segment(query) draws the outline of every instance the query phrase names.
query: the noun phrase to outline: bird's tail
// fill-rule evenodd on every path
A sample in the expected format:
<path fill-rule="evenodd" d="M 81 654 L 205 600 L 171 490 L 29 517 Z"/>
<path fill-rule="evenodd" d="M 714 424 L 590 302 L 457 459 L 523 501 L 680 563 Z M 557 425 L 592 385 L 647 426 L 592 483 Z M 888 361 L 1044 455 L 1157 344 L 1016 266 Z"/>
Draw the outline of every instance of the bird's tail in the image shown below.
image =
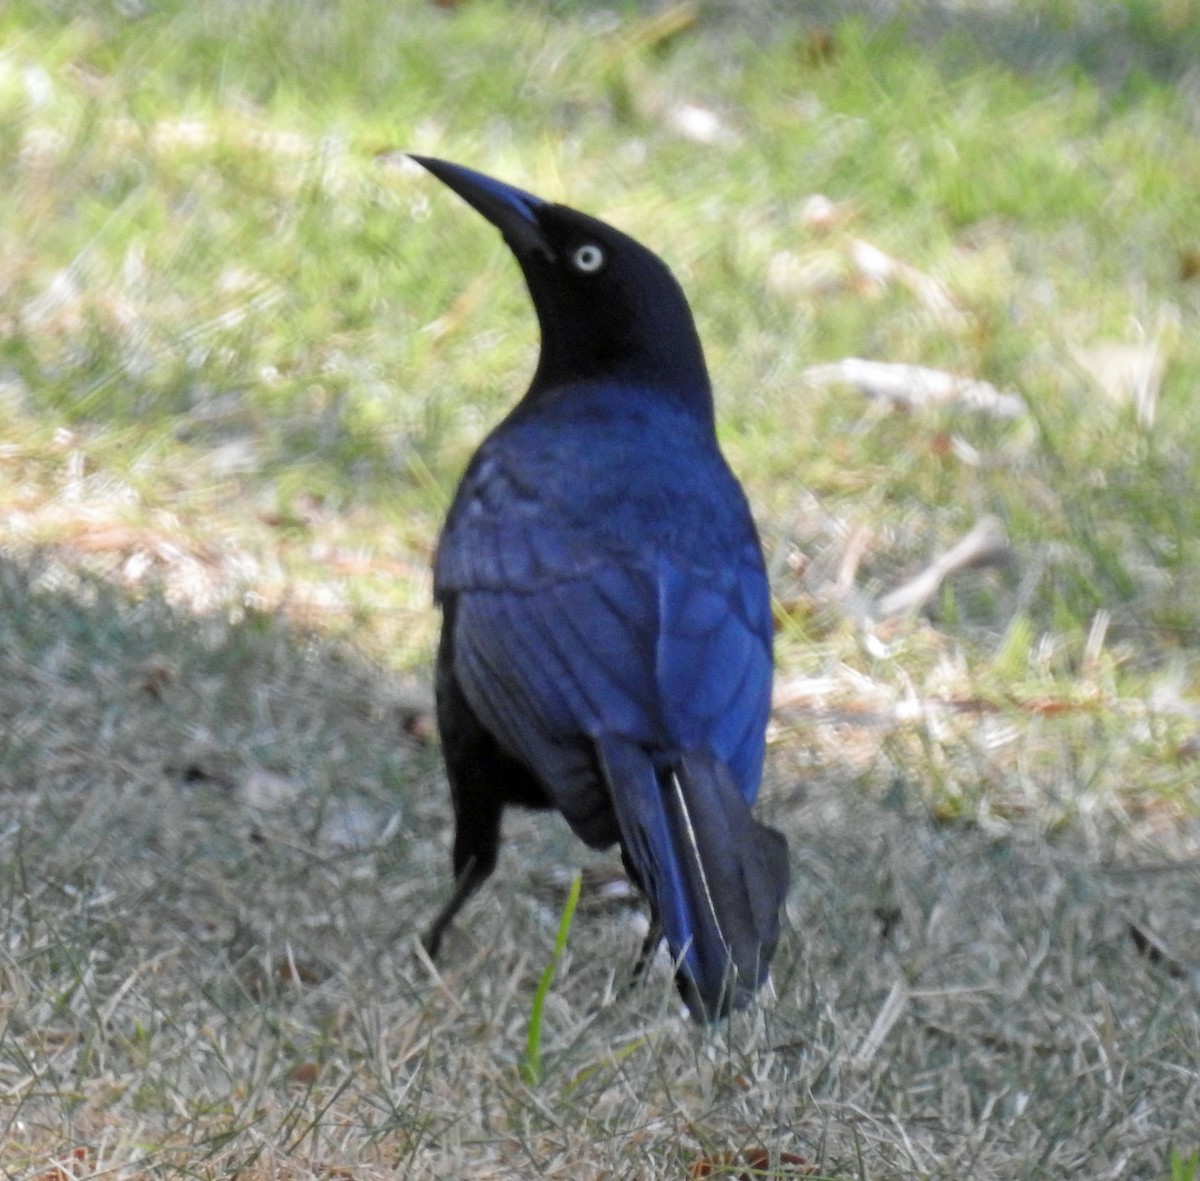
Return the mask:
<path fill-rule="evenodd" d="M 677 985 L 693 1016 L 699 1021 L 713 1020 L 747 1004 L 764 981 L 778 939 L 780 911 L 789 881 L 786 841 L 780 833 L 756 821 L 727 767 L 707 752 L 689 752 L 658 764 L 644 749 L 619 738 L 601 738 L 597 746 L 619 824 L 625 858 L 647 896 L 677 965 Z"/>

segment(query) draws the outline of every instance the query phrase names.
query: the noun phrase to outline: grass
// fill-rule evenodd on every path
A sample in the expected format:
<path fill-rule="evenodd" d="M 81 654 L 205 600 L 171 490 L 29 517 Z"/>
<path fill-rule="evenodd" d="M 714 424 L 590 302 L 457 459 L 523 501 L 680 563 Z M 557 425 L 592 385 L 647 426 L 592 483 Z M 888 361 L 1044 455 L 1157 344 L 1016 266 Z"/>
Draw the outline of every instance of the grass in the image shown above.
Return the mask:
<path fill-rule="evenodd" d="M 523 1082 L 532 1087 L 537 1087 L 543 1076 L 541 1049 L 542 1032 L 546 998 L 553 983 L 556 970 L 566 948 L 575 910 L 577 906 L 582 884 L 582 876 L 577 872 L 572 879 L 560 920 L 552 957 L 540 976 L 531 1007 L 529 1027 L 526 1043 L 526 1051 L 521 1063 L 520 1073 Z"/>
<path fill-rule="evenodd" d="M 1200 496 L 1196 485 L 1200 362 L 1200 116 L 1195 79 L 1200 13 L 1192 0 L 903 7 L 885 21 L 868 5 L 643 10 L 586 5 L 217 3 L 7 5 L 0 13 L 0 580 L 0 1170 L 22 1179 L 457 1176 L 1194 1177 L 1200 1115 L 1196 894 Z M 773 572 L 779 685 L 762 811 L 793 843 L 789 927 L 763 1007 L 707 1034 L 681 1020 L 666 967 L 633 993 L 624 987 L 644 927 L 613 858 L 592 857 L 553 819 L 513 818 L 499 878 L 468 911 L 436 967 L 412 943 L 448 887 L 448 802 L 431 733 L 429 558 L 448 497 L 471 449 L 518 394 L 535 357 L 534 323 L 515 268 L 493 231 L 399 155 L 407 148 L 456 159 L 613 220 L 663 253 L 691 293 L 718 389 L 722 440 L 753 501 Z M 951 403 L 901 412 L 809 372 L 849 356 L 938 367 L 1020 394 L 1027 412 L 1002 420 Z M 1002 521 L 1007 547 L 945 578 L 918 612 L 881 618 L 879 604 L 988 516 Z M 569 941 L 563 903 L 578 865 L 585 871 Z M 534 1030 L 537 1087 L 521 1076 Z"/>

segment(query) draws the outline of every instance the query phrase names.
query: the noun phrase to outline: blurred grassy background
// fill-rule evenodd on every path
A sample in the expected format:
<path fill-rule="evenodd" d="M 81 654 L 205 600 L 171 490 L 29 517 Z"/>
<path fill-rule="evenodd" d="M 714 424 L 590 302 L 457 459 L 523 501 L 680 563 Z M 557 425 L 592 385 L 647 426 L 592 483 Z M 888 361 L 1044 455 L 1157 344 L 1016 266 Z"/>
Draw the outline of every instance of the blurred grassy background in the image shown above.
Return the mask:
<path fill-rule="evenodd" d="M 1197 1030 L 1179 947 L 1147 1013 L 1145 967 L 1119 924 L 1166 927 L 1177 946 L 1193 945 L 1200 699 L 1200 401 L 1200 6 L 1193 0 L 686 6 L 453 3 L 15 3 L 0 9 L 0 778 L 6 945 L 0 1161 L 14 1175 L 327 1175 L 330 1168 L 462 1174 L 735 1175 L 760 1143 L 835 1175 L 1053 1176 L 1084 1161 L 1096 1175 L 1162 1175 L 1193 1148 Z M 717 387 L 721 438 L 754 503 L 774 574 L 780 685 L 764 809 L 797 846 L 796 939 L 781 955 L 775 1007 L 710 1042 L 676 1024 L 668 993 L 593 1008 L 636 943 L 623 903 L 583 902 L 545 1049 L 563 1057 L 538 1098 L 510 1070 L 564 890 L 553 869 L 583 855 L 553 824 L 512 826 L 528 863 L 473 910 L 446 981 L 411 959 L 407 938 L 445 887 L 448 804 L 428 737 L 429 560 L 443 510 L 470 450 L 521 392 L 536 356 L 535 323 L 515 266 L 494 231 L 402 157 L 409 149 L 457 160 L 611 220 L 661 253 L 690 293 Z M 1061 1046 L 957 1026 L 949 1059 L 931 1049 L 953 1019 L 925 1017 L 881 1058 L 866 1039 L 896 984 L 946 966 L 928 942 L 938 904 L 954 913 L 967 981 L 1012 951 L 1014 1023 L 1060 1009 L 1088 1029 Z M 812 369 L 850 357 L 931 366 L 1021 396 L 1022 412 L 997 418 L 958 400 L 901 410 Z M 880 604 L 983 520 L 1002 540 L 911 612 Z M 1102 1009 L 1116 1005 L 1132 1042 L 1094 1037 L 1162 1103 L 1147 1117 L 1080 1067 Z M 861 934 L 864 913 L 910 919 L 904 954 Z M 1112 991 L 1072 1006 L 1079 973 Z M 1004 943 L 964 898 L 991 899 Z M 1143 867 L 1171 858 L 1170 889 Z M 1024 1009 L 1043 962 L 1045 994 Z"/>

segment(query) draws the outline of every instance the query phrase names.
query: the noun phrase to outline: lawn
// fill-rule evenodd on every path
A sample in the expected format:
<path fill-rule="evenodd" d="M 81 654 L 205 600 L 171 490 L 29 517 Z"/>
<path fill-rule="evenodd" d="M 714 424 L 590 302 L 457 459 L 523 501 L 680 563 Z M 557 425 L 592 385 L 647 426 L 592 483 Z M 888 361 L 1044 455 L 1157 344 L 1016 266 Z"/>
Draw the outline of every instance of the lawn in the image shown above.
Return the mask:
<path fill-rule="evenodd" d="M 0 8 L 0 1104 L 0 1174 L 33 1180 L 436 1177 L 1197 1178 L 1200 1148 L 1200 329 L 1200 5 L 1194 0 L 709 5 L 283 0 L 13 3 Z M 437 627 L 428 568 L 442 514 L 472 448 L 521 393 L 536 360 L 536 325 L 512 257 L 485 222 L 403 156 L 407 150 L 453 159 L 612 221 L 663 255 L 689 292 L 715 380 L 721 440 L 759 519 L 775 593 L 777 685 L 761 816 L 789 834 L 794 861 L 786 933 L 763 1005 L 707 1032 L 683 1017 L 664 963 L 639 990 L 626 985 L 646 922 L 613 857 L 590 855 L 555 818 L 513 816 L 498 873 L 430 964 L 414 940 L 449 888 L 450 812 L 431 716 L 430 672 Z M 584 869 L 578 908 L 541 1011 L 541 1078 L 521 1069 L 534 1004 L 576 868 Z"/>

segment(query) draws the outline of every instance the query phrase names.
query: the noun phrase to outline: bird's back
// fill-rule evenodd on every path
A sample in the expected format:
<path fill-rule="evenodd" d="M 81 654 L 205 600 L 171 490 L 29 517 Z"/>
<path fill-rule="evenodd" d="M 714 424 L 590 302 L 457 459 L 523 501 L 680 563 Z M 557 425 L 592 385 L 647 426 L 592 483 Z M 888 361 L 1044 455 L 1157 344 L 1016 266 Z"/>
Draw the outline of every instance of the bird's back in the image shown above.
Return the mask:
<path fill-rule="evenodd" d="M 574 386 L 533 414 L 514 414 L 500 424 L 480 447 L 459 484 L 439 545 L 435 568 L 436 593 L 494 586 L 514 588 L 537 579 L 535 568 L 523 569 L 516 557 L 533 541 L 548 577 L 568 577 L 597 562 L 647 560 L 660 554 L 708 579 L 722 581 L 741 564 L 763 568 L 758 538 L 744 494 L 717 446 L 712 429 L 683 408 L 673 409 L 641 389 L 592 383 Z M 770 642 L 765 585 L 755 587 L 753 614 L 746 623 Z"/>
<path fill-rule="evenodd" d="M 483 698 L 517 691 L 541 695 L 544 728 L 559 743 L 610 730 L 657 749 L 707 748 L 730 765 L 743 798 L 752 801 L 758 788 L 771 673 L 769 597 L 759 542 L 744 495 L 721 454 L 711 429 L 682 407 L 673 411 L 644 391 L 598 385 L 567 390 L 560 401 L 543 403 L 536 414 L 509 416 L 479 449 L 459 488 L 439 546 L 435 569 L 436 594 L 458 601 L 456 657 L 467 665 L 475 648 L 492 658 L 474 674 L 464 667 L 467 693 L 485 714 L 493 707 Z M 544 642 L 520 642 L 529 615 L 544 625 Z M 554 636 L 553 621 L 560 618 L 579 635 Z M 572 701 L 564 685 L 580 686 Z"/>

